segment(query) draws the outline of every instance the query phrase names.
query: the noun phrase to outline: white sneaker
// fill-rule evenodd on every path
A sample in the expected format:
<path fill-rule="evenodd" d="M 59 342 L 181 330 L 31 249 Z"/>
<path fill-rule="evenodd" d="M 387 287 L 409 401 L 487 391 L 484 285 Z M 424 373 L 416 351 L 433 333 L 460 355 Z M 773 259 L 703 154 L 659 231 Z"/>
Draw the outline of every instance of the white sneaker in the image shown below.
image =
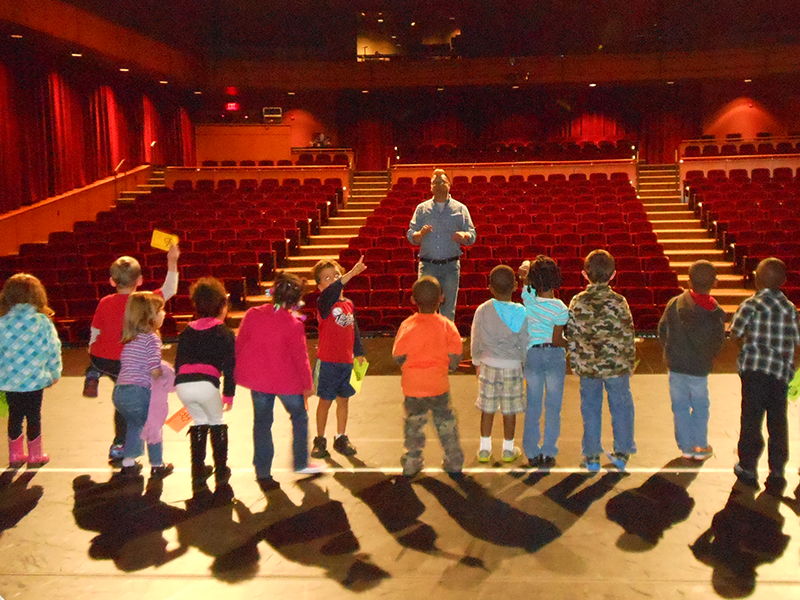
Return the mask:
<path fill-rule="evenodd" d="M 303 474 L 308 475 L 317 474 L 321 473 L 325 471 L 325 467 L 321 465 L 314 463 L 308 463 L 306 467 L 302 469 L 294 470 L 298 474 Z"/>

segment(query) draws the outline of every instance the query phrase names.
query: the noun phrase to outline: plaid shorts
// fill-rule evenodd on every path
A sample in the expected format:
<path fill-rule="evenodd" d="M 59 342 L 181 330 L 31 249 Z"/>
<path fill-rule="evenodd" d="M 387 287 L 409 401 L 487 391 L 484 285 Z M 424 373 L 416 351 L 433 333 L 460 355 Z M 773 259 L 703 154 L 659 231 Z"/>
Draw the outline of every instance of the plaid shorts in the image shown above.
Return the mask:
<path fill-rule="evenodd" d="M 525 412 L 526 403 L 524 388 L 524 377 L 522 367 L 510 368 L 498 368 L 481 365 L 479 379 L 479 388 L 476 406 L 483 412 L 492 414 L 499 411 L 503 414 L 513 414 Z"/>

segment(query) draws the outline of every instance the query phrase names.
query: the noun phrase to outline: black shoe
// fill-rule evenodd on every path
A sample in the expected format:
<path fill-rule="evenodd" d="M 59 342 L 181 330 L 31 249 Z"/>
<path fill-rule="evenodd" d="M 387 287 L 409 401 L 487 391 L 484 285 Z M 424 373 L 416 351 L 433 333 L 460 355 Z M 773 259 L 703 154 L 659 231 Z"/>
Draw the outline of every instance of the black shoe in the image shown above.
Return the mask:
<path fill-rule="evenodd" d="M 92 378 L 85 378 L 84 383 L 83 389 L 82 393 L 83 397 L 90 398 L 97 398 L 98 396 L 99 380 Z"/>
<path fill-rule="evenodd" d="M 537 455 L 536 457 L 530 458 L 528 460 L 528 467 L 531 468 L 539 468 L 541 465 L 543 457 L 544 459 L 543 455 Z"/>
<path fill-rule="evenodd" d="M 555 467 L 556 463 L 555 457 L 543 455 L 540 457 L 539 468 L 548 469 Z"/>
<path fill-rule="evenodd" d="M 122 467 L 119 473 L 121 477 L 126 478 L 133 478 L 139 476 L 143 466 L 139 463 L 135 463 L 134 465 L 128 466 L 122 466 Z"/>
<path fill-rule="evenodd" d="M 320 459 L 323 458 L 328 458 L 330 455 L 326 448 L 327 444 L 325 437 L 318 436 L 313 439 L 313 446 L 309 456 Z"/>
<path fill-rule="evenodd" d="M 269 477 L 259 478 L 257 480 L 258 485 L 263 492 L 267 492 L 276 490 L 280 488 L 280 483 L 270 476 Z"/>
<path fill-rule="evenodd" d="M 164 478 L 170 475 L 174 470 L 174 466 L 170 463 L 166 463 L 161 465 L 156 466 L 152 466 L 150 472 L 150 476 L 154 478 Z"/>
<path fill-rule="evenodd" d="M 345 456 L 354 456 L 357 452 L 348 439 L 347 435 L 342 434 L 334 439 L 333 446 L 334 450 Z"/>
<path fill-rule="evenodd" d="M 785 477 L 779 473 L 770 473 L 770 474 L 765 481 L 765 490 L 768 494 L 776 496 L 782 496 L 787 484 Z"/>
<path fill-rule="evenodd" d="M 218 486 L 226 485 L 230 479 L 231 471 L 227 466 L 228 444 L 228 425 L 215 425 L 209 427 L 214 465 L 215 484 Z"/>
<path fill-rule="evenodd" d="M 757 476 L 756 472 L 748 470 L 741 466 L 739 462 L 734 467 L 734 473 L 739 481 L 740 482 L 745 485 L 752 488 L 758 489 L 759 487 Z"/>

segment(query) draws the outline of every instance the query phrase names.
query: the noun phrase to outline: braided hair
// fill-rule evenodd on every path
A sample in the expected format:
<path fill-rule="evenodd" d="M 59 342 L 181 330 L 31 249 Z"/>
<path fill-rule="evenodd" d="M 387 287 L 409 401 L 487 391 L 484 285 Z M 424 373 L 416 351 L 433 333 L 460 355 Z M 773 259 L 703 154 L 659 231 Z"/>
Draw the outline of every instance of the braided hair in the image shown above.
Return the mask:
<path fill-rule="evenodd" d="M 528 274 L 526 283 L 528 287 L 528 291 L 535 290 L 539 293 L 557 289 L 562 285 L 562 279 L 560 269 L 554 259 L 540 254 L 532 262 Z"/>
<path fill-rule="evenodd" d="M 271 291 L 274 306 L 277 308 L 292 308 L 298 305 L 305 291 L 305 280 L 291 273 L 280 272 L 277 276 Z"/>

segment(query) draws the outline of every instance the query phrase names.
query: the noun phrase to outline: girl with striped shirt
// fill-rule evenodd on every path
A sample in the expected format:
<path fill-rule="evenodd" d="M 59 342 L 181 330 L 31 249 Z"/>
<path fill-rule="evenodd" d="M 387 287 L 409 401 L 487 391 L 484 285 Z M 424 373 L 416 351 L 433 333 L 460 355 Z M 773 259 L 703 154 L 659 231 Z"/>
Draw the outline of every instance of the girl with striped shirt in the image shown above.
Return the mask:
<path fill-rule="evenodd" d="M 129 295 L 125 310 L 122 339 L 123 347 L 120 359 L 120 371 L 113 394 L 113 403 L 125 420 L 127 428 L 123 452 L 122 475 L 137 475 L 141 467 L 135 460 L 143 451 L 142 431 L 147 420 L 153 380 L 162 376 L 161 359 L 161 342 L 158 330 L 164 321 L 164 298 L 152 292 L 134 292 Z M 153 477 L 165 477 L 173 471 L 173 464 L 164 464 L 162 456 L 162 442 L 146 444 Z"/>

